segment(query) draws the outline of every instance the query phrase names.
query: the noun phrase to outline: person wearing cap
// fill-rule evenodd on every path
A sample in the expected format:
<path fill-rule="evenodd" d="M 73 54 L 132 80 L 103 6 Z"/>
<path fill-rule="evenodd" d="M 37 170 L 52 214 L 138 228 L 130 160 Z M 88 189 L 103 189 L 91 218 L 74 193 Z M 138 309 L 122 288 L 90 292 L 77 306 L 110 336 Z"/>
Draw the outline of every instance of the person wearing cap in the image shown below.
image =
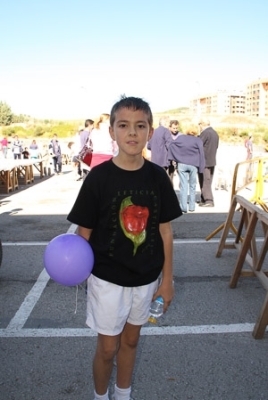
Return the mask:
<path fill-rule="evenodd" d="M 214 172 L 216 164 L 216 155 L 219 143 L 219 138 L 218 133 L 210 126 L 210 122 L 207 118 L 203 118 L 199 121 L 199 125 L 201 132 L 199 136 L 203 143 L 204 152 L 205 160 L 205 167 L 203 173 L 198 174 L 201 193 L 201 200 L 198 206 L 205 207 L 214 207 L 214 199 L 212 191 L 212 184 Z"/>

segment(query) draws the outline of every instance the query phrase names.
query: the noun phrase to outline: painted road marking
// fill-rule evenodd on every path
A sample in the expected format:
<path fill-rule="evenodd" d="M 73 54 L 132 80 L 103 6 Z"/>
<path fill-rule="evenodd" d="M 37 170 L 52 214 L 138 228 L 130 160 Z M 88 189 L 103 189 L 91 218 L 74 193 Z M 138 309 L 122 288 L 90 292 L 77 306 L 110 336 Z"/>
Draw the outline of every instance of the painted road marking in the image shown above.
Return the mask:
<path fill-rule="evenodd" d="M 173 242 L 174 245 L 183 244 L 204 244 L 219 243 L 219 239 L 215 238 L 217 239 L 209 239 L 211 240 L 207 241 L 204 239 L 174 239 Z M 48 245 L 49 242 L 42 242 L 44 241 L 40 242 L 2 242 L 2 245 L 7 247 L 12 246 L 44 246 Z M 263 242 L 264 238 L 262 237 L 258 237 L 260 238 L 256 238 L 256 242 Z M 235 239 L 228 239 L 227 238 L 226 243 L 233 243 Z M 73 232 L 68 232 L 71 233 L 75 233 Z"/>
<path fill-rule="evenodd" d="M 141 331 L 141 335 L 146 336 L 152 336 L 157 335 L 161 336 L 166 335 L 179 335 L 212 334 L 218 334 L 245 333 L 252 332 L 254 327 L 254 323 L 243 323 L 241 324 L 217 325 L 182 326 L 158 327 L 143 327 Z M 72 328 L 56 329 L 11 329 L 7 328 L 5 329 L 0 329 L 0 337 L 9 338 L 15 338 L 52 337 L 95 337 L 98 335 L 89 328 L 79 329 Z"/>
<path fill-rule="evenodd" d="M 28 294 L 25 298 L 19 309 L 11 320 L 7 328 L 8 329 L 22 329 L 24 325 L 29 317 L 37 302 L 41 296 L 50 278 L 45 269 L 43 269 L 36 282 Z"/>

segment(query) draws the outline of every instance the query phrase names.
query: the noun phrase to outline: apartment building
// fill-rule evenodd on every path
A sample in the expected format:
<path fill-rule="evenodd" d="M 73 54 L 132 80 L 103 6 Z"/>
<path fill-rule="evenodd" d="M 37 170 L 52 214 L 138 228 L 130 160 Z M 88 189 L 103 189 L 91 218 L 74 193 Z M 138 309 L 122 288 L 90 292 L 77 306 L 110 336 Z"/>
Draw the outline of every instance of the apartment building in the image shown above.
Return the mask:
<path fill-rule="evenodd" d="M 200 96 L 190 101 L 190 112 L 195 115 L 208 114 L 228 115 L 229 114 L 245 114 L 245 94 L 242 92 L 232 92 L 225 90 L 220 90 L 215 93 L 202 96 Z"/>
<path fill-rule="evenodd" d="M 208 114 L 216 114 L 220 115 L 235 114 L 242 114 L 264 118 L 268 116 L 268 78 L 264 79 L 259 79 L 248 84 L 245 92 L 233 92 L 225 90 L 220 90 L 212 94 L 208 94 L 203 96 L 199 96 L 190 101 L 190 112 L 195 115 Z"/>
<path fill-rule="evenodd" d="M 247 85 L 246 92 L 246 114 L 251 116 L 262 117 L 268 117 L 268 78 L 266 79 L 260 79 L 251 83 Z"/>

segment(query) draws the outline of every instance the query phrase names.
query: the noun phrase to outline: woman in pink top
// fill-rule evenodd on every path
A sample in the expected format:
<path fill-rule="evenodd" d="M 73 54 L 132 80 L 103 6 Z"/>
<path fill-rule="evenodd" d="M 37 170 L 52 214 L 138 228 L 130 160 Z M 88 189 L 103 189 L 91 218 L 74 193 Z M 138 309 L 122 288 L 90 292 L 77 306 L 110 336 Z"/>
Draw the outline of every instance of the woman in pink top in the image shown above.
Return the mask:
<path fill-rule="evenodd" d="M 2 151 L 5 159 L 6 158 L 7 158 L 8 145 L 8 141 L 6 137 L 4 137 L 1 142 L 0 142 L 2 146 Z"/>
<path fill-rule="evenodd" d="M 109 131 L 109 123 L 110 115 L 103 113 L 100 117 L 97 123 L 95 123 L 95 126 L 90 135 L 91 140 L 93 145 L 93 152 L 91 164 L 91 168 L 102 163 L 103 162 L 108 160 L 112 158 L 116 154 L 117 150 L 117 145 L 115 141 L 111 137 Z"/>

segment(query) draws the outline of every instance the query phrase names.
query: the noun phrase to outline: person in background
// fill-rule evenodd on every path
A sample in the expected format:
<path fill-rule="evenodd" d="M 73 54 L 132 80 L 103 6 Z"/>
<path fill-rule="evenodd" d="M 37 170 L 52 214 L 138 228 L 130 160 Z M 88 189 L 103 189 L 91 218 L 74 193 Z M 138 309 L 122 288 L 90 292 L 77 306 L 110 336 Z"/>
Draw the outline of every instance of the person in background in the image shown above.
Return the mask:
<path fill-rule="evenodd" d="M 52 139 L 49 145 L 49 148 L 50 154 L 53 160 L 54 172 L 54 173 L 59 175 L 60 174 L 62 173 L 62 160 L 60 143 L 59 143 L 57 134 L 54 134 Z"/>
<path fill-rule="evenodd" d="M 99 120 L 95 124 L 94 129 L 92 130 L 90 138 L 91 138 L 93 148 L 93 152 L 91 164 L 91 168 L 102 163 L 103 162 L 108 160 L 112 158 L 116 153 L 118 148 L 116 143 L 111 137 L 109 131 L 109 121 L 110 115 L 105 113 L 101 114 Z"/>
<path fill-rule="evenodd" d="M 117 363 L 117 374 L 113 400 L 130 400 L 132 377 L 141 327 L 148 319 L 151 302 L 161 295 L 164 301 L 164 312 L 168 308 L 174 295 L 173 278 L 173 252 L 172 248 L 173 240 L 171 221 L 182 215 L 176 194 L 165 171 L 157 165 L 142 158 L 142 151 L 153 132 L 153 117 L 149 104 L 140 98 L 123 96 L 112 108 L 109 129 L 111 137 L 118 145 L 118 155 L 92 168 L 83 183 L 74 205 L 67 218 L 71 222 L 78 225 L 78 234 L 85 238 L 93 248 L 95 260 L 92 272 L 88 279 L 87 302 L 87 325 L 98 333 L 96 350 L 93 362 L 93 374 L 95 389 L 94 400 L 109 400 L 108 387 L 115 356 Z M 160 285 L 158 278 L 162 272 Z"/>
<path fill-rule="evenodd" d="M 171 135 L 172 140 L 175 140 L 178 136 L 182 134 L 183 133 L 179 131 L 179 121 L 177 120 L 170 120 L 169 127 L 169 128 Z M 172 160 L 173 161 L 168 160 L 169 162 L 168 168 L 167 171 L 172 184 L 174 187 L 173 181 L 175 172 L 177 168 L 177 166 L 176 161 Z"/>
<path fill-rule="evenodd" d="M 169 127 L 169 131 L 170 129 L 172 139 L 174 140 L 180 135 L 184 133 L 180 132 L 179 127 L 180 129 L 179 121 L 177 120 L 170 120 Z"/>
<path fill-rule="evenodd" d="M 181 134 L 170 144 L 168 151 L 168 159 L 177 161 L 177 165 L 180 183 L 179 185 L 180 189 L 179 200 L 180 198 L 180 206 L 183 213 L 187 213 L 188 209 L 187 207 L 188 191 L 189 193 L 189 212 L 195 212 L 196 188 L 196 182 L 197 172 L 203 173 L 205 165 L 205 161 L 203 145 L 201 139 L 196 137 L 197 132 L 190 128 L 187 131 L 187 135 Z"/>
<path fill-rule="evenodd" d="M 46 176 L 50 176 L 53 162 L 53 160 L 49 150 L 49 145 L 47 144 L 43 144 L 41 155 L 42 161 L 43 161 L 44 175 Z"/>
<path fill-rule="evenodd" d="M 14 159 L 21 159 L 21 155 L 23 150 L 22 146 L 22 142 L 23 141 L 19 140 L 18 135 L 15 135 L 14 140 L 12 146 L 12 148 Z"/>
<path fill-rule="evenodd" d="M 169 116 L 164 116 L 160 118 L 158 128 L 155 129 L 153 134 L 151 138 L 148 142 L 147 147 L 151 152 L 151 161 L 156 164 L 162 167 L 167 171 L 168 170 L 169 162 L 167 158 L 168 147 L 172 140 L 170 130 L 168 129 L 170 120 Z"/>
<path fill-rule="evenodd" d="M 85 126 L 82 130 L 79 128 L 80 129 L 78 133 L 80 138 L 80 146 L 78 150 L 78 153 L 82 150 L 85 145 L 91 140 L 91 133 L 94 127 L 94 120 L 90 119 L 86 119 L 85 122 L 84 126 Z M 78 174 L 77 180 L 84 179 L 88 173 L 89 172 L 88 169 L 82 168 L 81 169 L 81 164 L 80 161 L 77 167 L 79 169 L 77 170 Z"/>
<path fill-rule="evenodd" d="M 245 145 L 247 153 L 246 156 L 246 160 L 251 160 L 253 157 L 253 138 L 251 134 L 249 134 L 248 139 L 245 141 Z M 246 182 L 250 182 L 252 180 L 254 169 L 254 163 L 249 163 L 247 164 L 246 173 Z"/>
<path fill-rule="evenodd" d="M 26 146 L 23 152 L 22 151 L 23 159 L 29 159 L 30 158 L 30 154 L 27 147 Z"/>
<path fill-rule="evenodd" d="M 247 150 L 246 159 L 247 160 L 249 160 L 253 158 L 253 138 L 251 134 L 247 137 L 249 138 L 245 141 L 246 152 Z"/>
<path fill-rule="evenodd" d="M 80 147 L 79 151 L 82 149 L 87 142 L 90 137 L 92 131 L 94 127 L 94 121 L 91 119 L 86 119 L 85 121 L 84 128 L 80 127 L 78 133 L 79 131 L 80 143 Z"/>
<path fill-rule="evenodd" d="M 205 167 L 204 171 L 198 174 L 199 178 L 199 183 L 201 191 L 201 200 L 198 206 L 205 207 L 214 207 L 214 199 L 212 191 L 212 184 L 214 172 L 216 164 L 216 156 L 219 143 L 219 137 L 217 132 L 210 126 L 210 122 L 208 118 L 204 118 L 200 120 L 199 125 L 201 132 L 199 136 L 203 143 L 205 160 Z"/>
<path fill-rule="evenodd" d="M 29 147 L 30 153 L 30 158 L 33 159 L 37 159 L 39 155 L 38 144 L 37 146 L 36 140 L 33 140 Z"/>
<path fill-rule="evenodd" d="M 8 148 L 8 141 L 6 137 L 5 135 L 1 141 L 2 149 L 2 151 L 4 158 L 7 158 Z"/>
<path fill-rule="evenodd" d="M 82 179 L 82 172 L 80 168 L 78 170 L 78 167 L 80 167 L 80 163 L 77 157 L 77 156 L 79 152 L 80 142 L 79 131 L 78 131 L 74 139 L 74 141 L 69 142 L 67 146 L 69 150 L 69 157 L 72 163 L 73 171 L 75 180 L 77 181 Z M 79 141 L 79 147 L 78 144 L 78 139 Z"/>

